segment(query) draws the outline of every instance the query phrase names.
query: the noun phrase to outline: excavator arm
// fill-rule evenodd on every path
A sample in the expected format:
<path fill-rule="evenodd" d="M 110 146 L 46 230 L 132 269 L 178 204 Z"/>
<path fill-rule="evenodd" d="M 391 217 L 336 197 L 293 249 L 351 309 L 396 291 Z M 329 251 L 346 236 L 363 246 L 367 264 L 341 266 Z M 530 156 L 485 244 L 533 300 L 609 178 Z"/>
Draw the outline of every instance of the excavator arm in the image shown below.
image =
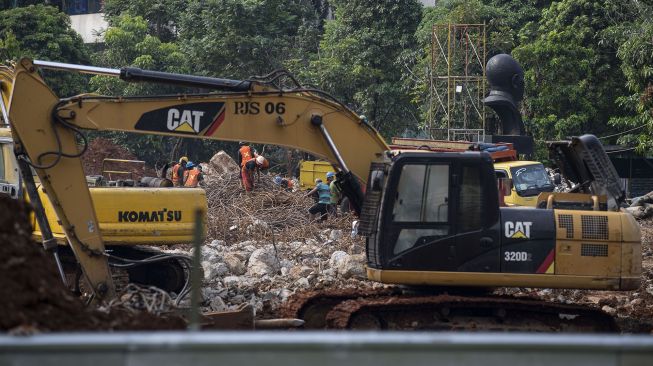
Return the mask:
<path fill-rule="evenodd" d="M 138 69 L 114 70 L 21 59 L 14 67 L 0 70 L 3 98 L 6 103 L 18 158 L 29 163 L 37 173 L 64 229 L 70 245 L 98 299 L 114 297 L 114 290 L 102 239 L 80 158 L 86 147 L 82 130 L 118 131 L 232 141 L 246 140 L 253 143 L 272 144 L 303 150 L 338 165 L 345 190 L 359 210 L 363 196 L 354 176 L 365 183 L 371 162 L 380 159 L 388 147 L 375 129 L 344 105 L 320 91 L 302 88 L 283 89 L 264 82 L 226 80 L 146 71 Z M 216 93 L 164 96 L 120 97 L 82 95 L 60 100 L 38 74 L 38 66 L 116 76 L 129 81 L 151 81 L 222 90 Z"/>

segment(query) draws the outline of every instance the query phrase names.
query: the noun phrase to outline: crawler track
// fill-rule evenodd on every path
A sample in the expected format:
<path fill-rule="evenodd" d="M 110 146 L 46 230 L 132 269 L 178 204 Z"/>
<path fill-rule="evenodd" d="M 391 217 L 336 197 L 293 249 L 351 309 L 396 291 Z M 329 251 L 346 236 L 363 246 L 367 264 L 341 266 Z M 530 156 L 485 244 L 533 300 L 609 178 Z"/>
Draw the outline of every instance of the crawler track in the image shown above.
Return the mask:
<path fill-rule="evenodd" d="M 106 249 L 110 254 L 109 263 L 112 269 L 112 275 L 118 292 L 129 283 L 158 287 L 168 292 L 179 294 L 187 292 L 190 266 L 190 258 L 179 254 L 171 255 L 152 247 L 142 246 L 111 246 Z M 62 247 L 60 251 L 69 283 L 78 293 L 84 285 L 81 280 L 81 270 L 69 247 Z"/>
<path fill-rule="evenodd" d="M 441 330 L 454 331 L 458 330 L 499 331 L 561 332 L 618 332 L 619 328 L 612 317 L 599 310 L 584 306 L 553 303 L 530 299 L 521 299 L 499 296 L 427 295 L 410 295 L 395 293 L 391 290 L 380 293 L 372 291 L 358 292 L 351 290 L 321 293 L 315 292 L 301 294 L 295 297 L 285 309 L 284 316 L 301 318 L 306 321 L 305 329 L 352 329 L 423 330 Z"/>

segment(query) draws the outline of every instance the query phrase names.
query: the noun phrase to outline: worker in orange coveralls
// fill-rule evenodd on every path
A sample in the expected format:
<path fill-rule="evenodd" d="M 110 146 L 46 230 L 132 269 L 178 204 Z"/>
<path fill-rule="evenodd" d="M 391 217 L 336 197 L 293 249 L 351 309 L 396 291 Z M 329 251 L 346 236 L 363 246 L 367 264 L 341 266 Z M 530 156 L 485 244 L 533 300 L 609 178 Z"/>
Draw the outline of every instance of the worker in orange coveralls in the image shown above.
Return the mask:
<path fill-rule="evenodd" d="M 251 192 L 254 188 L 254 174 L 257 168 L 256 159 L 252 157 L 244 163 L 241 169 L 241 180 L 246 192 Z"/>

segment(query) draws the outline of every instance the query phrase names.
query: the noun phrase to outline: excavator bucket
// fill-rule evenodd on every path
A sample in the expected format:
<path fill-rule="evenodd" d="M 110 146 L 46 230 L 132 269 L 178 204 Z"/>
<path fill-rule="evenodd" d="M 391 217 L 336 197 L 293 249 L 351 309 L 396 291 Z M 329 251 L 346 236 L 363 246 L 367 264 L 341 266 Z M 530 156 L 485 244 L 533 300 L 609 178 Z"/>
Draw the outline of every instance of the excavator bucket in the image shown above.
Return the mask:
<path fill-rule="evenodd" d="M 622 182 L 601 143 L 596 136 L 589 134 L 578 137 L 573 137 L 571 141 L 556 141 L 547 143 L 549 150 L 550 156 L 556 163 L 560 169 L 561 174 L 567 179 L 576 183 L 571 192 L 586 193 L 597 195 L 606 195 L 608 199 L 608 209 L 614 209 L 624 202 L 625 194 Z"/>

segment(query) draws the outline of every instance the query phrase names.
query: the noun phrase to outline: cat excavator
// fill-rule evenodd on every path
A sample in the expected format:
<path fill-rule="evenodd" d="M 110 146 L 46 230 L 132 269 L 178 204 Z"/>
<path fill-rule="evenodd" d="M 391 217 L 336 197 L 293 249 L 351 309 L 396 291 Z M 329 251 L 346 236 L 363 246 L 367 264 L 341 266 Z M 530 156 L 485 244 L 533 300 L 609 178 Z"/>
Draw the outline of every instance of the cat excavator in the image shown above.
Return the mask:
<path fill-rule="evenodd" d="M 280 145 L 305 151 L 338 166 L 338 183 L 360 218 L 359 232 L 366 236 L 367 276 L 372 281 L 399 286 L 377 291 L 314 292 L 302 294 L 289 303 L 286 316 L 304 318 L 308 327 L 403 329 L 615 330 L 612 318 L 600 311 L 580 306 L 489 295 L 477 289 L 518 287 L 612 290 L 630 290 L 638 288 L 641 274 L 641 239 L 638 225 L 630 215 L 614 211 L 499 207 L 499 193 L 491 156 L 484 152 L 392 152 L 377 131 L 362 117 L 325 92 L 300 85 L 291 75 L 281 71 L 243 81 L 148 71 L 135 68 L 112 69 L 25 59 L 0 70 L 3 116 L 10 123 L 16 156 L 28 169 L 22 169 L 25 185 L 38 217 L 43 215 L 28 168 L 35 170 L 95 298 L 105 300 L 116 296 L 105 244 L 79 158 L 85 149 L 84 130 L 113 131 Z M 113 76 L 128 82 L 156 82 L 209 90 L 203 93 L 131 97 L 84 94 L 66 98 L 58 98 L 41 77 L 40 68 Z M 449 289 L 475 289 L 475 296 Z M 599 164 L 594 174 L 609 174 Z"/>

